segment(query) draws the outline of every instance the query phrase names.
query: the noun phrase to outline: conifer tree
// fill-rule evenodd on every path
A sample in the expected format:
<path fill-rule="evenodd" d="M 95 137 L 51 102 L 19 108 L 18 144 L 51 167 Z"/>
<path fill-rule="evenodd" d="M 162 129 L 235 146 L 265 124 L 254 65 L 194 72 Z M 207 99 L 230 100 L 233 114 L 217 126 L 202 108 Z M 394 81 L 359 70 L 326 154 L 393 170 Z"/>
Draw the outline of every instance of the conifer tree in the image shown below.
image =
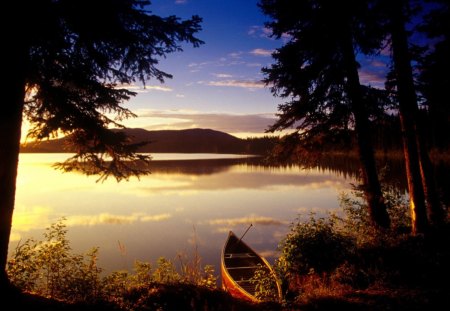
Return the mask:
<path fill-rule="evenodd" d="M 25 116 L 31 123 L 30 138 L 44 139 L 61 134 L 68 136 L 76 151 L 76 155 L 58 166 L 65 171 L 79 170 L 89 174 L 100 174 L 102 179 L 112 175 L 119 180 L 143 173 L 149 158 L 135 153 L 139 145 L 130 144 L 126 135 L 110 130 L 111 127 L 120 127 L 121 120 L 135 115 L 122 104 L 136 94 L 123 87 L 135 83 L 144 83 L 150 79 L 156 79 L 162 82 L 172 75 L 157 69 L 158 60 L 170 53 L 182 50 L 181 43 L 186 42 L 196 47 L 203 43 L 195 35 L 200 29 L 201 19 L 197 16 L 182 21 L 175 16 L 160 17 L 148 11 L 150 0 L 24 0 L 10 2 L 5 8 L 9 20 L 3 31 L 5 91 L 3 98 L 3 108 L 0 117 L 0 290 L 4 295 L 10 286 L 5 271 L 14 205 L 22 120 Z"/>

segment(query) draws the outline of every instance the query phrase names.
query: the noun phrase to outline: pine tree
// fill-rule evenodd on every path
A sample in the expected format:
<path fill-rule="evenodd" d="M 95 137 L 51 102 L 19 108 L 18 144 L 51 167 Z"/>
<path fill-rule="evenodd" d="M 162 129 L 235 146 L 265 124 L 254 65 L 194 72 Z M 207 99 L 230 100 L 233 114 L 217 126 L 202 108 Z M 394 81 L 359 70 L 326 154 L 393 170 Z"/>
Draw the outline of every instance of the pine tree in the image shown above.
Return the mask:
<path fill-rule="evenodd" d="M 102 179 L 113 175 L 119 180 L 143 173 L 149 158 L 135 153 L 139 145 L 130 144 L 126 136 L 110 130 L 110 127 L 120 127 L 120 120 L 134 116 L 132 112 L 123 107 L 123 103 L 136 94 L 122 86 L 138 82 L 142 83 L 153 78 L 162 82 L 172 76 L 156 68 L 158 60 L 175 51 L 181 51 L 181 42 L 187 42 L 196 47 L 203 43 L 194 35 L 201 29 L 198 15 L 184 21 L 172 16 L 162 18 L 147 11 L 150 1 L 144 0 L 25 0 L 8 3 L 8 23 L 3 30 L 5 87 L 2 112 L 0 116 L 0 288 L 3 294 L 9 286 L 5 270 L 13 214 L 22 120 L 24 115 L 31 123 L 30 137 L 37 139 L 44 139 L 60 134 L 68 136 L 78 152 L 74 157 L 58 166 L 65 171 L 80 170 L 89 174 L 100 174 Z"/>

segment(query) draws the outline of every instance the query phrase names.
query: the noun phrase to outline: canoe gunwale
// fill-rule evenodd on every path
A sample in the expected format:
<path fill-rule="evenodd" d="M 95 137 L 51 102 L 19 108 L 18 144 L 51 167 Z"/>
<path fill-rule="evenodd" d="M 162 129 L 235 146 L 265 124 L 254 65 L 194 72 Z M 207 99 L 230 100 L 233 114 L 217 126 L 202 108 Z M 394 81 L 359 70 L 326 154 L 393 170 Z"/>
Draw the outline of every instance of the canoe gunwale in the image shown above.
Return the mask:
<path fill-rule="evenodd" d="M 251 293 L 242 285 L 250 283 L 250 279 L 235 280 L 235 279 L 230 273 L 230 271 L 243 271 L 251 269 L 255 271 L 261 267 L 261 266 L 266 267 L 273 276 L 276 284 L 279 298 L 281 301 L 281 288 L 275 276 L 275 274 L 272 268 L 266 259 L 261 256 L 243 241 L 237 238 L 237 237 L 231 230 L 222 250 L 221 259 L 222 287 L 233 296 L 246 299 L 252 302 L 262 302 L 254 296 L 255 295 Z M 237 261 L 242 260 L 240 261 L 246 260 L 247 265 L 243 265 L 231 266 L 226 264 L 226 258 L 229 262 L 231 258 Z M 232 242 L 234 247 L 240 242 L 239 248 L 245 250 L 245 252 L 227 252 Z M 253 262 L 248 263 L 249 260 L 253 260 Z"/>

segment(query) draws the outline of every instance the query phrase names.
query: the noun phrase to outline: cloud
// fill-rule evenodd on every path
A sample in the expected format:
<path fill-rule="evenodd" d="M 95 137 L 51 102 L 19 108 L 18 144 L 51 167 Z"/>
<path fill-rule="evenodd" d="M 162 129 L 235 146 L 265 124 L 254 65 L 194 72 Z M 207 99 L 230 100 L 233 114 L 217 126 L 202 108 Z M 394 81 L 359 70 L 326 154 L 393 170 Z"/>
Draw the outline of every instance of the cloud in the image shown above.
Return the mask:
<path fill-rule="evenodd" d="M 209 128 L 229 133 L 264 133 L 269 126 L 275 122 L 276 118 L 273 113 L 259 114 L 238 114 L 216 113 L 202 113 L 195 111 L 185 111 L 181 110 L 169 111 L 159 111 L 145 110 L 136 112 L 139 116 L 136 120 L 142 119 L 140 126 L 148 130 L 155 130 L 163 128 L 169 129 L 204 128 Z"/>
<path fill-rule="evenodd" d="M 271 50 L 264 49 L 260 48 L 257 48 L 250 51 L 250 54 L 252 54 L 256 56 L 262 56 L 267 57 L 272 55 L 273 51 Z"/>
<path fill-rule="evenodd" d="M 222 68 L 240 66 L 247 66 L 252 67 L 256 65 L 254 61 L 249 62 L 249 55 L 254 56 L 270 56 L 272 51 L 259 48 L 253 50 L 249 52 L 238 51 L 230 53 L 223 57 L 217 58 L 213 60 L 209 60 L 202 62 L 192 62 L 187 65 L 191 73 L 192 72 L 198 72 L 207 69 L 211 71 L 218 70 L 212 68 Z"/>
<path fill-rule="evenodd" d="M 250 90 L 263 88 L 265 87 L 265 83 L 261 81 L 249 80 L 222 80 L 220 81 L 210 81 L 206 84 L 210 86 L 225 87 L 236 87 L 250 89 Z"/>
<path fill-rule="evenodd" d="M 173 91 L 173 89 L 169 87 L 164 86 L 160 86 L 156 85 L 157 86 L 145 86 L 145 89 L 148 90 L 154 90 L 158 91 L 169 92 Z"/>
<path fill-rule="evenodd" d="M 11 234 L 10 241 L 18 241 L 22 238 L 21 233 L 26 232 L 37 229 L 41 229 L 46 227 L 50 224 L 50 220 L 51 216 L 54 212 L 53 209 L 47 206 L 34 206 L 28 207 L 20 205 L 21 206 L 17 206 L 13 218 L 13 225 Z"/>
<path fill-rule="evenodd" d="M 231 74 L 221 73 L 213 73 L 214 76 L 218 78 L 231 78 L 232 76 Z"/>
<path fill-rule="evenodd" d="M 148 90 L 153 90 L 158 91 L 169 92 L 173 91 L 173 89 L 169 87 L 160 85 L 151 85 L 141 86 L 134 84 L 121 84 L 114 87 L 117 89 L 123 89 L 123 88 L 134 92 L 141 93 L 148 93 Z"/>
<path fill-rule="evenodd" d="M 116 215 L 108 213 L 103 213 L 95 215 L 74 215 L 66 217 L 65 225 L 70 226 L 93 226 L 102 224 L 105 225 L 113 225 L 132 224 L 138 222 L 144 223 L 149 222 L 160 222 L 170 219 L 173 215 L 167 213 L 152 215 L 148 215 L 141 213 L 136 213 L 129 215 Z M 52 221 L 50 215 L 55 213 L 52 208 L 43 206 L 33 206 L 28 208 L 24 207 L 20 207 L 14 215 L 12 233 L 10 240 L 13 241 L 17 241 L 21 239 L 24 232 L 48 227 Z"/>
<path fill-rule="evenodd" d="M 147 91 L 143 86 L 139 86 L 135 84 L 120 84 L 116 86 L 115 89 L 126 89 L 130 91 L 132 91 L 138 93 L 147 93 Z"/>
<path fill-rule="evenodd" d="M 244 53 L 240 51 L 238 52 L 233 52 L 228 54 L 229 57 L 234 58 L 241 58 L 241 55 Z"/>
<path fill-rule="evenodd" d="M 288 224 L 288 222 L 279 220 L 274 218 L 254 215 L 247 216 L 238 218 L 229 218 L 217 219 L 209 220 L 207 224 L 214 226 L 221 226 L 225 225 L 230 226 L 235 226 L 243 224 L 266 225 L 264 226 L 270 225 L 279 226 Z"/>
<path fill-rule="evenodd" d="M 263 66 L 261 63 L 247 63 L 246 66 L 249 67 L 259 67 L 259 68 Z"/>
<path fill-rule="evenodd" d="M 206 62 L 202 62 L 198 63 L 194 62 L 188 64 L 188 68 L 192 68 L 190 69 L 193 70 L 197 71 L 205 67 L 206 66 L 208 66 L 216 64 L 216 62 L 210 61 L 204 61 Z"/>
<path fill-rule="evenodd" d="M 171 218 L 172 216 L 171 214 L 167 213 L 163 214 L 153 215 L 142 216 L 140 219 L 141 222 L 157 222 L 166 220 Z"/>
<path fill-rule="evenodd" d="M 370 68 L 363 68 L 363 69 L 359 71 L 359 75 L 361 83 L 362 84 L 369 85 L 376 88 L 384 88 L 385 80 L 385 74 L 384 70 L 373 70 Z"/>
<path fill-rule="evenodd" d="M 374 67 L 386 68 L 387 66 L 388 65 L 384 62 L 380 60 L 374 60 L 370 62 L 370 65 Z"/>
<path fill-rule="evenodd" d="M 187 0 L 175 0 L 175 4 L 184 4 L 188 2 Z"/>
<path fill-rule="evenodd" d="M 75 226 L 93 226 L 103 224 L 111 225 L 115 225 L 130 224 L 138 222 L 157 222 L 166 220 L 172 217 L 168 214 L 146 215 L 137 213 L 129 215 L 115 215 L 107 213 L 102 213 L 97 215 L 75 215 L 67 218 L 66 225 Z"/>
<path fill-rule="evenodd" d="M 272 32 L 269 28 L 255 25 L 256 26 L 251 26 L 248 31 L 247 34 L 253 37 L 270 38 L 272 34 Z"/>

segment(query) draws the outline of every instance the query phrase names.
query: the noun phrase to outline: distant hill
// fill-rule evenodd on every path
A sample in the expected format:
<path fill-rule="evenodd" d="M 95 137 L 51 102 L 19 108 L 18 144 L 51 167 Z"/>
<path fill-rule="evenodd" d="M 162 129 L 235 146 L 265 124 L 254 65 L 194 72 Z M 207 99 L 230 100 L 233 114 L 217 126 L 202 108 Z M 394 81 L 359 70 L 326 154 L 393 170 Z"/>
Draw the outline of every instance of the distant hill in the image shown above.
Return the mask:
<path fill-rule="evenodd" d="M 209 129 L 164 130 L 154 131 L 148 131 L 144 129 L 135 128 L 122 130 L 131 138 L 133 143 L 148 141 L 151 142 L 140 149 L 139 152 L 158 153 L 233 153 L 237 154 L 258 153 L 262 152 L 253 150 L 251 140 L 247 140 L 241 139 L 226 133 Z M 28 153 L 49 153 L 72 152 L 65 144 L 66 137 L 59 139 L 44 141 L 37 143 L 27 143 L 21 147 L 21 152 Z M 260 141 L 257 148 L 261 150 L 260 145 Z"/>

